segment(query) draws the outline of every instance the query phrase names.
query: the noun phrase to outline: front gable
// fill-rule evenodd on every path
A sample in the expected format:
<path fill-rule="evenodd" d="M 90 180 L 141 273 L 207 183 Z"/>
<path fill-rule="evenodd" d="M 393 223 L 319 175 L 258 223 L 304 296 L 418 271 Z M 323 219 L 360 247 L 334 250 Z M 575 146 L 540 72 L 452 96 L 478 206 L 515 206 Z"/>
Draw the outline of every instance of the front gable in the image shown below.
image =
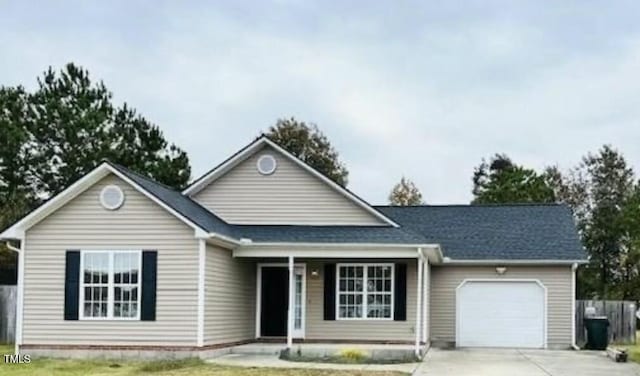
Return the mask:
<path fill-rule="evenodd" d="M 187 189 L 186 193 L 199 203 L 229 223 L 236 224 L 289 225 L 395 225 L 392 222 L 363 201 L 344 189 L 332 183 L 304 164 L 269 141 L 263 143 L 249 152 L 243 159 L 225 172 L 211 180 L 194 192 Z M 274 156 L 276 163 L 275 171 L 269 174 L 262 174 L 257 167 L 258 160 L 265 155 Z"/>
<path fill-rule="evenodd" d="M 137 193 L 146 197 L 151 204 L 158 206 L 159 210 L 164 210 L 166 214 L 172 216 L 197 232 L 206 232 L 203 228 L 184 216 L 158 197 L 150 192 L 139 184 L 140 178 L 136 177 L 138 182 L 132 180 L 132 176 L 136 175 L 121 167 L 116 167 L 108 162 L 103 163 L 64 190 L 53 197 L 11 226 L 0 233 L 0 239 L 23 239 L 25 231 L 36 225 L 58 211 L 62 210 L 79 196 L 91 189 L 108 176 L 119 179 L 120 183 L 127 187 L 127 190 L 136 191 Z M 119 184 L 114 184 L 122 190 L 126 190 Z M 184 197 L 176 192 L 179 197 Z M 126 194 L 123 199 L 126 201 Z M 127 171 L 125 174 L 123 170 Z"/>

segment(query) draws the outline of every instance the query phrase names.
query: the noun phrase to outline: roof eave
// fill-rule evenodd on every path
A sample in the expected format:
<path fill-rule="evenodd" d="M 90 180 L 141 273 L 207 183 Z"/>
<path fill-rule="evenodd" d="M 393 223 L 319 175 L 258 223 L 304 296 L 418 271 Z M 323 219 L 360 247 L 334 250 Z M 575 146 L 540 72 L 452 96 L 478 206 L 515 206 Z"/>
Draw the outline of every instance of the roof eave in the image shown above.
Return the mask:
<path fill-rule="evenodd" d="M 479 259 L 451 259 L 445 256 L 442 263 L 444 265 L 522 265 L 563 265 L 584 264 L 588 263 L 588 260 L 582 259 L 485 259 L 487 260 Z"/>
<path fill-rule="evenodd" d="M 28 214 L 13 225 L 8 228 L 0 234 L 0 240 L 7 239 L 22 239 L 27 230 L 57 210 L 62 207 L 106 176 L 111 173 L 126 182 L 136 190 L 150 199 L 196 231 L 205 231 L 199 225 L 188 219 L 154 195 L 138 184 L 108 162 L 103 162 L 93 170 L 72 184 L 64 190 Z"/>

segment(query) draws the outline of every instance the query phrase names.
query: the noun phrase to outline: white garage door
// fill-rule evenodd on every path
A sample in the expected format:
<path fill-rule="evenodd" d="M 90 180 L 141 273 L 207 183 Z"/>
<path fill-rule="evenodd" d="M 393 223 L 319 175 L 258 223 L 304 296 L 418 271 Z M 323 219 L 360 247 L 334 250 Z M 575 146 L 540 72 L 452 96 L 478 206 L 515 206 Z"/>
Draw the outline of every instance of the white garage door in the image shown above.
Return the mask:
<path fill-rule="evenodd" d="M 544 347 L 545 334 L 545 292 L 543 287 L 535 281 L 468 281 L 457 289 L 457 347 L 508 347 L 539 348 Z"/>

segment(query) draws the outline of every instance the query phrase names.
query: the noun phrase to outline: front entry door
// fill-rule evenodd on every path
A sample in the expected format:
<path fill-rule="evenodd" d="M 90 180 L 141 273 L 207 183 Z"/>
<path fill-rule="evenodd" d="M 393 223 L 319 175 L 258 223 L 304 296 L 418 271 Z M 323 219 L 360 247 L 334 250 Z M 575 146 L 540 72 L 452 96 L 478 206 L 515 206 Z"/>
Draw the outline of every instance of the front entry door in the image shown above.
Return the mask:
<path fill-rule="evenodd" d="M 260 336 L 265 337 L 283 337 L 287 336 L 288 296 L 289 291 L 288 286 L 288 268 L 285 266 L 262 266 L 260 280 L 261 284 L 260 305 Z M 304 276 L 304 267 L 296 266 L 294 270 L 294 283 L 295 287 L 294 306 L 294 328 L 293 337 L 299 338 L 304 336 L 304 289 L 305 285 Z"/>
<path fill-rule="evenodd" d="M 279 337 L 287 335 L 287 320 L 288 298 L 288 270 L 284 267 L 262 267 L 261 278 L 261 336 L 266 337 Z"/>

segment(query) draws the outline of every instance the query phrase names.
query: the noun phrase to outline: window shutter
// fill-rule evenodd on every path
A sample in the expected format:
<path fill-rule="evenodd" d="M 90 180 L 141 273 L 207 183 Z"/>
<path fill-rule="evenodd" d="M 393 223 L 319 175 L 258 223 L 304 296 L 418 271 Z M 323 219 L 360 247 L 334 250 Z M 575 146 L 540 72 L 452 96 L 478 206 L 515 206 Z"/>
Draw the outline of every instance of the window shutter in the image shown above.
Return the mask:
<path fill-rule="evenodd" d="M 335 320 L 335 305 L 336 277 L 336 264 L 325 264 L 324 269 L 324 320 Z"/>
<path fill-rule="evenodd" d="M 407 264 L 395 264 L 394 297 L 394 321 L 406 321 L 406 297 L 407 287 L 406 278 L 407 268 Z"/>
<path fill-rule="evenodd" d="M 157 251 L 147 250 L 142 252 L 142 281 L 141 304 L 141 313 L 140 317 L 142 321 L 155 321 L 156 317 L 156 295 L 157 273 Z"/>
<path fill-rule="evenodd" d="M 78 320 L 79 312 L 79 299 L 80 277 L 80 250 L 67 250 L 66 253 L 65 276 L 65 289 L 64 312 L 64 320 Z"/>

